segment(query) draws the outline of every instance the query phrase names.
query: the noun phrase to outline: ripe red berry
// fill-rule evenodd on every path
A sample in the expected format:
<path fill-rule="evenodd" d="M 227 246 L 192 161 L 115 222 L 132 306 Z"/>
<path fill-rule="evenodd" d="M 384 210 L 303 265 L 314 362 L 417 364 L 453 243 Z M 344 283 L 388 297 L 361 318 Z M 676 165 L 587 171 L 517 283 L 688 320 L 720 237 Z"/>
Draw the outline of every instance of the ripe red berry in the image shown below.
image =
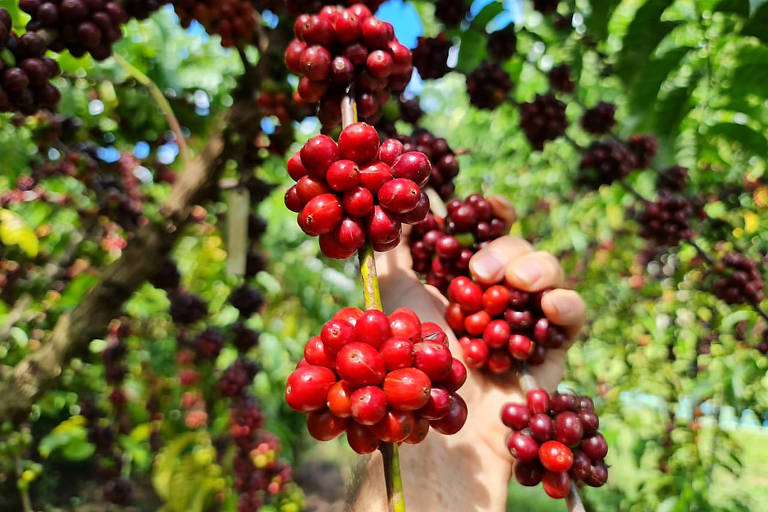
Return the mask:
<path fill-rule="evenodd" d="M 521 331 L 525 331 L 531 327 L 533 323 L 533 316 L 529 310 L 518 311 L 511 309 L 505 311 L 504 317 L 512 330 L 520 332 Z"/>
<path fill-rule="evenodd" d="M 366 217 L 373 209 L 374 202 L 373 195 L 368 189 L 358 186 L 345 192 L 342 203 L 344 211 L 349 215 L 356 217 Z"/>
<path fill-rule="evenodd" d="M 608 449 L 607 444 L 603 435 L 598 433 L 593 436 L 584 439 L 580 446 L 582 451 L 593 460 L 599 460 L 605 458 Z"/>
<path fill-rule="evenodd" d="M 445 333 L 441 327 L 437 324 L 433 322 L 424 322 L 421 326 L 421 338 L 425 341 L 432 341 L 448 345 L 447 337 Z"/>
<path fill-rule="evenodd" d="M 495 374 L 502 374 L 511 369 L 513 362 L 512 358 L 505 352 L 501 350 L 495 350 L 490 352 L 488 359 L 486 363 L 488 369 Z"/>
<path fill-rule="evenodd" d="M 382 312 L 377 310 L 372 309 L 364 312 L 355 325 L 355 330 L 356 338 L 361 342 L 366 343 L 378 349 L 384 342 L 392 336 L 391 330 L 388 317 Z"/>
<path fill-rule="evenodd" d="M 375 205 L 372 214 L 365 219 L 366 223 L 366 228 L 371 241 L 374 245 L 379 244 L 387 244 L 393 242 L 399 241 L 401 229 L 401 223 L 383 209 L 379 205 Z"/>
<path fill-rule="evenodd" d="M 355 251 L 363 246 L 366 240 L 366 236 L 363 223 L 359 220 L 347 217 L 341 221 L 333 235 L 335 240 L 343 247 L 352 251 Z"/>
<path fill-rule="evenodd" d="M 351 410 L 352 416 L 356 422 L 365 425 L 373 425 L 379 422 L 385 416 L 387 409 L 387 399 L 382 389 L 376 386 L 364 386 L 354 391 L 350 398 Z"/>
<path fill-rule="evenodd" d="M 520 462 L 528 463 L 537 459 L 539 451 L 539 445 L 533 437 L 521 431 L 512 432 L 507 441 L 507 447 L 511 455 Z"/>
<path fill-rule="evenodd" d="M 594 435 L 597 431 L 599 427 L 599 419 L 597 415 L 593 412 L 581 410 L 577 414 L 583 429 L 583 436 L 590 436 Z"/>
<path fill-rule="evenodd" d="M 335 416 L 327 409 L 317 410 L 307 415 L 307 427 L 310 434 L 316 439 L 322 441 L 328 441 L 337 437 L 346 430 L 349 420 L 345 418 L 340 418 Z"/>
<path fill-rule="evenodd" d="M 385 49 L 388 43 L 394 36 L 394 31 L 392 25 L 386 22 L 380 20 L 370 16 L 369 18 L 362 22 L 362 34 L 364 42 L 368 47 L 378 49 Z"/>
<path fill-rule="evenodd" d="M 461 306 L 457 303 L 451 303 L 446 310 L 446 320 L 450 328 L 456 332 L 460 333 L 464 331 L 464 320 L 465 318 Z"/>
<path fill-rule="evenodd" d="M 284 199 L 285 204 L 288 209 L 296 213 L 300 212 L 305 203 L 301 200 L 298 193 L 297 186 L 293 185 L 286 192 Z"/>
<path fill-rule="evenodd" d="M 333 415 L 340 417 L 347 418 L 351 416 L 351 395 L 354 390 L 347 382 L 341 381 L 337 381 L 329 390 L 327 396 L 327 406 Z"/>
<path fill-rule="evenodd" d="M 304 350 L 304 357 L 307 362 L 312 365 L 326 367 L 332 370 L 335 370 L 335 354 L 333 355 L 328 353 L 322 340 L 319 336 L 315 336 L 306 343 Z"/>
<path fill-rule="evenodd" d="M 383 442 L 398 443 L 405 441 L 412 433 L 416 423 L 414 413 L 409 411 L 389 410 L 380 421 L 371 427 L 371 431 Z"/>
<path fill-rule="evenodd" d="M 461 246 L 456 237 L 449 235 L 445 235 L 440 237 L 435 245 L 435 251 L 440 258 L 451 259 L 457 258 L 461 250 Z"/>
<path fill-rule="evenodd" d="M 324 178 L 325 172 L 332 163 L 338 159 L 339 153 L 339 149 L 336 143 L 330 137 L 323 135 L 318 135 L 309 140 L 301 149 L 300 153 L 301 161 L 308 173 L 317 178 Z"/>
<path fill-rule="evenodd" d="M 337 42 L 344 44 L 355 43 L 361 37 L 361 31 L 360 20 L 350 8 L 345 10 L 341 11 L 334 21 L 334 25 Z"/>
<path fill-rule="evenodd" d="M 328 167 L 325 178 L 327 183 L 330 188 L 336 191 L 345 191 L 357 186 L 360 180 L 359 175 L 359 170 L 356 163 L 350 160 L 337 160 Z"/>
<path fill-rule="evenodd" d="M 453 358 L 452 363 L 451 370 L 447 377 L 438 383 L 442 387 L 443 387 L 450 392 L 455 392 L 465 383 L 467 376 L 467 370 L 463 363 L 458 358 Z"/>
<path fill-rule="evenodd" d="M 480 339 L 474 339 L 461 346 L 466 364 L 472 368 L 479 369 L 485 365 L 489 356 L 488 346 Z"/>
<path fill-rule="evenodd" d="M 491 320 L 490 315 L 483 310 L 481 310 L 466 317 L 464 321 L 464 328 L 469 334 L 480 337 Z"/>
<path fill-rule="evenodd" d="M 580 450 L 575 450 L 573 453 L 574 461 L 569 473 L 572 478 L 579 480 L 584 480 L 589 477 L 591 466 L 591 461 L 589 457 Z"/>
<path fill-rule="evenodd" d="M 454 280 L 448 290 L 450 300 L 459 304 L 464 312 L 469 313 L 473 313 L 482 310 L 482 305 L 483 291 L 478 285 L 467 278 L 459 277 Z"/>
<path fill-rule="evenodd" d="M 451 403 L 451 394 L 443 388 L 433 387 L 431 390 L 429 400 L 425 406 L 418 410 L 418 413 L 420 417 L 430 420 L 437 420 L 443 418 L 450 411 Z"/>
<path fill-rule="evenodd" d="M 359 172 L 360 184 L 367 189 L 373 194 L 377 194 L 380 188 L 385 184 L 389 182 L 393 179 L 391 168 L 386 164 L 382 162 L 375 162 L 361 168 Z"/>
<path fill-rule="evenodd" d="M 301 73 L 309 79 L 313 81 L 320 81 L 325 79 L 329 74 L 331 63 L 331 56 L 327 49 L 321 46 L 316 45 L 308 47 L 304 50 L 300 57 L 300 63 Z"/>
<path fill-rule="evenodd" d="M 537 459 L 529 463 L 525 463 L 518 461 L 514 467 L 514 474 L 515 478 L 521 485 L 530 487 L 538 485 L 541 481 L 545 471 Z"/>
<path fill-rule="evenodd" d="M 397 158 L 402 154 L 404 150 L 403 143 L 396 139 L 386 139 L 381 145 L 379 149 L 378 158 L 389 166 L 392 166 Z"/>
<path fill-rule="evenodd" d="M 502 409 L 501 414 L 501 418 L 504 425 L 513 430 L 522 430 L 528 426 L 529 417 L 529 411 L 526 405 L 511 403 L 506 403 Z"/>
<path fill-rule="evenodd" d="M 298 218 L 300 226 L 305 233 L 313 236 L 317 235 L 330 233 L 338 225 L 342 218 L 343 214 L 343 209 L 337 197 L 332 194 L 322 194 L 310 200 L 302 209 Z"/>
<path fill-rule="evenodd" d="M 413 353 L 413 343 L 407 339 L 397 338 L 390 338 L 383 343 L 379 349 L 388 371 L 390 371 L 402 368 L 407 368 L 412 366 L 413 360 L 412 351 Z"/>
<path fill-rule="evenodd" d="M 573 455 L 570 449 L 565 445 L 557 441 L 548 441 L 539 446 L 539 458 L 542 464 L 547 470 L 555 472 L 567 472 L 571 467 L 573 463 Z"/>
<path fill-rule="evenodd" d="M 581 441 L 583 436 L 583 426 L 578 416 L 574 413 L 570 411 L 566 411 L 556 414 L 554 425 L 555 429 L 555 439 L 560 442 L 568 446 L 574 445 Z"/>
<path fill-rule="evenodd" d="M 356 339 L 355 327 L 347 321 L 340 318 L 334 318 L 324 324 L 321 333 L 321 338 L 327 351 L 331 354 L 336 354 L 345 345 L 352 342 Z"/>
<path fill-rule="evenodd" d="M 414 366 L 424 372 L 433 381 L 438 382 L 448 376 L 451 370 L 453 358 L 448 347 L 440 343 L 427 341 L 414 344 L 413 353 Z"/>
<path fill-rule="evenodd" d="M 483 339 L 489 348 L 496 349 L 504 348 L 509 343 L 510 335 L 510 329 L 508 324 L 502 320 L 494 320 L 489 323 L 483 332 Z"/>
<path fill-rule="evenodd" d="M 289 406 L 300 412 L 310 412 L 323 408 L 325 405 L 327 394 L 329 389 L 337 380 L 336 376 L 330 369 L 323 367 L 310 365 L 297 368 L 288 378 L 286 382 L 285 398 Z"/>
<path fill-rule="evenodd" d="M 420 187 L 425 186 L 430 176 L 432 169 L 430 161 L 424 153 L 419 152 L 409 151 L 399 156 L 392 165 L 392 173 L 395 177 L 409 179 L 414 182 Z"/>
<path fill-rule="evenodd" d="M 568 473 L 547 471 L 542 478 L 542 485 L 546 493 L 551 497 L 557 499 L 565 498 L 568 494 L 570 489 L 570 478 Z"/>
<path fill-rule="evenodd" d="M 508 340 L 508 352 L 516 359 L 523 361 L 528 359 L 534 349 L 534 345 L 528 337 L 520 334 L 512 334 Z"/>
<path fill-rule="evenodd" d="M 599 461 L 598 463 L 593 464 L 590 468 L 590 472 L 589 476 L 584 480 L 588 485 L 594 487 L 599 487 L 603 485 L 607 482 L 608 476 L 608 472 L 607 467 L 603 461 Z"/>
<path fill-rule="evenodd" d="M 394 408 L 405 411 L 413 411 L 419 409 L 425 405 L 429 399 L 431 390 L 431 382 L 428 376 L 420 370 L 415 368 L 404 368 L 393 371 L 386 375 L 384 382 L 382 387 L 387 398 L 388 403 Z"/>
<path fill-rule="evenodd" d="M 286 66 L 291 72 L 299 74 L 303 71 L 300 63 L 301 55 L 307 47 L 306 43 L 298 39 L 293 39 L 288 45 L 285 52 L 285 58 Z"/>
<path fill-rule="evenodd" d="M 384 78 L 389 77 L 393 70 L 393 65 L 394 65 L 392 57 L 389 53 L 381 50 L 375 50 L 369 54 L 366 63 L 368 72 L 373 76 L 379 78 Z"/>
<path fill-rule="evenodd" d="M 337 355 L 336 363 L 338 375 L 354 387 L 359 387 L 369 385 L 378 385 L 382 380 L 386 373 L 386 368 L 380 355 L 376 349 L 367 343 L 353 342 L 343 346 Z"/>
<path fill-rule="evenodd" d="M 483 308 L 492 316 L 496 316 L 502 314 L 507 308 L 509 296 L 509 293 L 506 287 L 499 285 L 494 285 L 485 290 L 483 294 L 482 301 Z"/>
<path fill-rule="evenodd" d="M 548 414 L 538 413 L 532 416 L 529 421 L 529 427 L 531 434 L 537 442 L 542 443 L 551 440 L 553 435 L 553 424 L 552 420 Z"/>
<path fill-rule="evenodd" d="M 286 167 L 289 174 L 294 181 L 298 181 L 299 179 L 307 174 L 307 170 L 303 165 L 301 161 L 301 157 L 299 152 L 293 154 L 287 162 Z"/>
<path fill-rule="evenodd" d="M 432 428 L 445 435 L 452 435 L 459 431 L 465 424 L 468 412 L 466 404 L 460 395 L 454 393 L 450 395 L 450 407 L 448 413 L 440 419 L 431 421 Z"/>
<path fill-rule="evenodd" d="M 299 179 L 296 185 L 296 189 L 300 202 L 304 205 L 312 199 L 320 195 L 331 192 L 327 185 L 322 181 L 316 178 L 309 176 L 304 176 Z"/>
<path fill-rule="evenodd" d="M 418 185 L 409 179 L 397 178 L 384 183 L 379 189 L 377 195 L 380 204 L 389 211 L 395 213 L 404 214 L 414 209 L 417 205 L 421 196 L 421 191 Z"/>
<path fill-rule="evenodd" d="M 372 126 L 365 123 L 359 122 L 346 127 L 340 134 L 338 147 L 341 158 L 355 161 L 359 164 L 365 164 L 376 158 L 379 148 L 379 138 L 376 129 Z"/>
<path fill-rule="evenodd" d="M 380 441 L 367 426 L 359 424 L 355 422 L 350 422 L 347 428 L 347 439 L 348 443 L 353 450 L 359 454 L 366 454 L 371 453 L 379 447 Z"/>
<path fill-rule="evenodd" d="M 389 315 L 389 322 L 392 336 L 395 337 L 407 339 L 415 343 L 421 341 L 422 325 L 417 315 L 409 309 L 405 308 L 399 308 Z"/>
<path fill-rule="evenodd" d="M 345 307 L 337 312 L 332 319 L 335 320 L 344 320 L 350 324 L 354 327 L 358 319 L 363 316 L 363 312 L 361 309 L 354 307 Z"/>
<path fill-rule="evenodd" d="M 423 441 L 426 437 L 429 431 L 430 425 L 430 421 L 423 418 L 421 418 L 416 421 L 411 434 L 405 441 L 406 443 L 411 444 L 417 444 Z"/>
<path fill-rule="evenodd" d="M 550 404 L 549 395 L 545 389 L 538 388 L 528 392 L 526 396 L 528 408 L 532 414 L 540 413 L 549 414 Z"/>

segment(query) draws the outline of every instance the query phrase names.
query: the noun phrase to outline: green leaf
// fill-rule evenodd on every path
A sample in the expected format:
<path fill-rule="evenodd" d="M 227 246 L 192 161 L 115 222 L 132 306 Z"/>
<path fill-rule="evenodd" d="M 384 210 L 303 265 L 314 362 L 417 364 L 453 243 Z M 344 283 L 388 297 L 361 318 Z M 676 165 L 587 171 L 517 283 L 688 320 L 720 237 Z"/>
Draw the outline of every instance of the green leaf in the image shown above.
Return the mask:
<path fill-rule="evenodd" d="M 475 30 L 484 31 L 487 25 L 495 18 L 504 11 L 504 6 L 502 2 L 498 1 L 493 1 L 484 7 L 474 18 L 471 23 L 471 28 Z"/>
<path fill-rule="evenodd" d="M 16 245 L 30 257 L 34 257 L 38 254 L 39 246 L 38 239 L 33 230 L 27 226 L 22 218 L 14 212 L 4 209 L 0 209 L 0 241 L 6 245 Z"/>
<path fill-rule="evenodd" d="M 765 135 L 745 125 L 736 123 L 726 122 L 715 124 L 707 130 L 708 135 L 713 136 L 720 136 L 726 138 L 740 146 L 744 151 L 758 155 L 765 155 L 768 151 L 768 141 Z"/>
<path fill-rule="evenodd" d="M 608 23 L 615 9 L 619 4 L 621 0 L 592 0 L 590 3 L 592 10 L 585 22 L 588 32 L 596 36 L 601 40 L 605 38 L 608 32 Z"/>
<path fill-rule="evenodd" d="M 702 75 L 697 72 L 690 76 L 687 86 L 676 88 L 670 91 L 662 100 L 657 103 L 656 110 L 656 125 L 655 130 L 658 135 L 664 138 L 668 138 L 677 133 L 681 122 L 692 108 L 691 95 Z"/>
<path fill-rule="evenodd" d="M 732 13 L 745 17 L 749 16 L 750 9 L 749 0 L 722 0 L 714 7 L 713 11 L 717 12 Z"/>
<path fill-rule="evenodd" d="M 768 48 L 761 46 L 752 46 L 741 49 L 737 56 L 738 63 L 734 69 L 731 81 L 732 86 L 728 92 L 732 97 L 739 98 L 747 95 L 756 94 L 760 94 L 764 97 L 768 97 L 768 68 L 765 64 L 768 60 Z"/>
<path fill-rule="evenodd" d="M 660 43 L 680 22 L 661 21 L 661 16 L 668 6 L 672 4 L 674 0 L 649 0 L 637 10 L 622 41 L 622 48 L 618 56 L 616 67 L 616 74 L 626 83 L 630 83 L 644 67 L 649 57 Z"/>
<path fill-rule="evenodd" d="M 486 40 L 484 36 L 475 31 L 465 31 L 462 35 L 460 43 L 459 54 L 456 69 L 457 70 L 467 74 L 478 67 L 487 55 L 485 45 Z"/>
<path fill-rule="evenodd" d="M 768 44 L 768 3 L 765 3 L 757 8 L 742 29 L 741 33 L 744 35 L 756 37 L 766 44 Z"/>
<path fill-rule="evenodd" d="M 61 453 L 64 458 L 71 461 L 82 461 L 91 457 L 95 451 L 95 446 L 83 439 L 73 439 L 61 448 Z"/>
<path fill-rule="evenodd" d="M 629 101 L 632 109 L 635 113 L 640 114 L 650 111 L 648 107 L 656 101 L 660 88 L 671 72 L 679 68 L 681 60 L 694 48 L 685 46 L 672 49 L 662 55 L 649 60 L 643 71 L 632 84 Z"/>

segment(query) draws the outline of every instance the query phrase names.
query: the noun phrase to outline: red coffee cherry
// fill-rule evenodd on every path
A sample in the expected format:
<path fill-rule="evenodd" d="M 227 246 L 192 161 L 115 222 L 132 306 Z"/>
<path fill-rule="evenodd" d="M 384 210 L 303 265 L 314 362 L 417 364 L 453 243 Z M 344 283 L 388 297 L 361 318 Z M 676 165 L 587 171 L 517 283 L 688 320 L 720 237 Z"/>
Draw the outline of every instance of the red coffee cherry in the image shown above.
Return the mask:
<path fill-rule="evenodd" d="M 337 437 L 346 430 L 349 420 L 345 418 L 335 417 L 327 408 L 322 410 L 311 412 L 307 417 L 307 427 L 310 434 L 316 439 L 322 441 L 328 441 Z"/>
<path fill-rule="evenodd" d="M 433 420 L 430 424 L 432 428 L 441 433 L 447 435 L 451 435 L 457 433 L 465 424 L 468 413 L 466 404 L 459 394 L 452 393 L 450 397 L 450 407 L 448 413 L 438 420 Z"/>
<path fill-rule="evenodd" d="M 340 377 L 355 387 L 370 385 L 378 385 L 383 380 L 386 373 L 386 369 L 383 360 L 377 350 L 367 343 L 353 342 L 343 346 L 339 352 L 336 359 L 337 371 Z"/>
<path fill-rule="evenodd" d="M 343 381 L 339 381 L 332 385 L 327 394 L 327 407 L 333 415 L 338 417 L 347 418 L 351 416 L 351 396 L 354 390 L 352 386 Z"/>
<path fill-rule="evenodd" d="M 316 366 L 304 366 L 294 371 L 289 377 L 286 383 L 285 397 L 289 406 L 300 412 L 311 412 L 325 407 L 326 398 L 329 389 L 337 380 L 333 372 L 327 368 Z"/>
<path fill-rule="evenodd" d="M 384 442 L 395 443 L 399 443 L 405 441 L 413 432 L 416 422 L 414 413 L 407 411 L 401 411 L 392 409 L 388 411 L 380 421 L 371 427 L 371 431 L 380 439 Z"/>
<path fill-rule="evenodd" d="M 365 425 L 373 425 L 379 422 L 385 416 L 387 409 L 387 399 L 382 389 L 376 386 L 365 386 L 354 391 L 350 398 L 350 404 L 352 417 L 358 423 Z"/>
<path fill-rule="evenodd" d="M 568 473 L 547 471 L 542 478 L 542 485 L 546 493 L 551 497 L 557 499 L 565 498 L 568 494 L 570 489 L 570 479 Z"/>

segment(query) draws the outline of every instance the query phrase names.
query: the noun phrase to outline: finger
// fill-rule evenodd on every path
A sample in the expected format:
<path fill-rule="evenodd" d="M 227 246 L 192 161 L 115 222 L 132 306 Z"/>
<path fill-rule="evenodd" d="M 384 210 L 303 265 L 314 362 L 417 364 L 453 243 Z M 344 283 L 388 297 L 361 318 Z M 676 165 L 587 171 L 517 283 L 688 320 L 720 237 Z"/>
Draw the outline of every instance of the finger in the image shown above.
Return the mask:
<path fill-rule="evenodd" d="M 491 204 L 494 215 L 502 219 L 510 226 L 516 221 L 517 215 L 514 207 L 511 202 L 502 196 L 494 195 L 487 197 L 487 199 Z"/>
<path fill-rule="evenodd" d="M 389 251 L 383 252 L 376 252 L 376 263 L 379 276 L 387 276 L 400 271 L 410 271 L 412 268 L 412 259 L 410 251 L 409 237 L 411 226 L 407 225 L 403 225 L 402 229 L 401 240 L 397 247 Z"/>
<path fill-rule="evenodd" d="M 581 296 L 574 290 L 556 289 L 545 294 L 542 298 L 541 304 L 543 312 L 551 322 L 564 328 L 566 332 L 571 338 L 575 337 L 583 326 L 586 320 L 586 310 L 585 303 Z"/>
<path fill-rule="evenodd" d="M 564 280 L 563 271 L 557 259 L 548 252 L 536 251 L 523 254 L 511 261 L 506 268 L 506 280 L 510 285 L 527 292 L 534 292 L 561 286 Z"/>
<path fill-rule="evenodd" d="M 507 266 L 510 262 L 522 255 L 533 251 L 533 247 L 526 241 L 518 237 L 508 236 L 504 236 L 493 241 L 486 247 L 475 254 L 470 260 L 469 267 L 471 273 L 474 280 L 483 284 L 494 284 L 500 282 L 504 277 Z"/>

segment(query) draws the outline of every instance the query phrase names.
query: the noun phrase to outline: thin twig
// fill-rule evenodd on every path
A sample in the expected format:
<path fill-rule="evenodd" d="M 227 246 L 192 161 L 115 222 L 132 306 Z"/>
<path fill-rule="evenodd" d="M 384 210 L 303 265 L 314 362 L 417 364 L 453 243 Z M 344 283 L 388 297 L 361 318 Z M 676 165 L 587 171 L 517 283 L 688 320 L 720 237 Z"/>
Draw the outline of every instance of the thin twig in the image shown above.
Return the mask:
<path fill-rule="evenodd" d="M 162 111 L 170 128 L 176 137 L 176 143 L 180 152 L 184 166 L 188 166 L 191 160 L 190 154 L 178 120 L 175 115 L 170 104 L 167 99 L 154 82 L 144 73 L 117 54 L 113 53 L 112 57 L 123 69 L 127 74 L 135 79 L 141 84 L 146 87 L 158 106 Z"/>
<path fill-rule="evenodd" d="M 29 483 L 25 482 L 26 485 L 21 485 L 17 486 L 20 494 L 22 505 L 23 512 L 35 512 L 32 506 L 28 488 L 28 484 Z M 20 457 L 16 455 L 15 461 L 16 471 L 18 479 L 21 479 L 23 474 L 23 470 Z"/>

